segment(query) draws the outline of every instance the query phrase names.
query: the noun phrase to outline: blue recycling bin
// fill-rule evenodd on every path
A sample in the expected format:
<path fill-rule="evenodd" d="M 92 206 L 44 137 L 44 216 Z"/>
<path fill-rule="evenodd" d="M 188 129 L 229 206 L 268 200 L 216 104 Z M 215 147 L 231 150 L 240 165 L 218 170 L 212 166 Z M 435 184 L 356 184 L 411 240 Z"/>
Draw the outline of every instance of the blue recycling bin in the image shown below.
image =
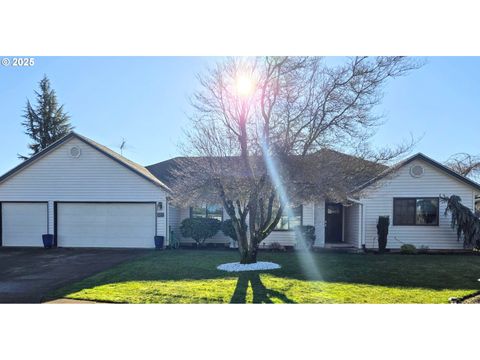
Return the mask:
<path fill-rule="evenodd" d="M 42 237 L 43 242 L 44 246 L 44 248 L 49 249 L 53 247 L 53 243 L 54 237 L 52 234 L 43 234 Z"/>
<path fill-rule="evenodd" d="M 163 236 L 155 236 L 154 240 L 155 242 L 155 248 L 158 249 L 163 249 L 164 247 L 164 241 L 165 237 Z"/>

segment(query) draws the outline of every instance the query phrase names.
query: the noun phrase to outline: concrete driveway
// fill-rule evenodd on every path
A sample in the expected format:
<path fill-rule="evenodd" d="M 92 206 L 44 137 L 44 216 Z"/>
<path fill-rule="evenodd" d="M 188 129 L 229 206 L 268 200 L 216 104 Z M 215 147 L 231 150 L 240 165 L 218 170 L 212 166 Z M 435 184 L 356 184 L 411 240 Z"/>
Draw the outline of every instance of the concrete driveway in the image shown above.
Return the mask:
<path fill-rule="evenodd" d="M 41 303 L 48 293 L 66 285 L 107 269 L 122 262 L 147 254 L 150 250 L 114 249 L 52 249 L 0 248 L 0 303 Z"/>

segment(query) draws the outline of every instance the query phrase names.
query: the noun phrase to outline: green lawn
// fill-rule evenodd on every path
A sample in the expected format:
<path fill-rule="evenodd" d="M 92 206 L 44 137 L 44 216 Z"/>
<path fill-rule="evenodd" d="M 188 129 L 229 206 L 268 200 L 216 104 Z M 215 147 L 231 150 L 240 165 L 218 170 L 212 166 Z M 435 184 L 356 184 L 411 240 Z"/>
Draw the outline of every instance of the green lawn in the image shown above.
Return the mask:
<path fill-rule="evenodd" d="M 239 261 L 236 251 L 190 250 L 175 250 L 173 251 L 153 252 L 137 260 L 119 265 L 54 293 L 51 297 L 58 297 L 124 303 L 322 303 L 447 303 L 449 297 L 460 297 L 480 291 L 480 256 L 464 255 L 396 255 L 317 253 L 306 255 L 300 252 L 282 253 L 261 252 L 258 260 L 278 262 L 283 269 L 260 272 L 246 272 L 239 275 L 216 270 L 217 265 L 227 262 Z"/>

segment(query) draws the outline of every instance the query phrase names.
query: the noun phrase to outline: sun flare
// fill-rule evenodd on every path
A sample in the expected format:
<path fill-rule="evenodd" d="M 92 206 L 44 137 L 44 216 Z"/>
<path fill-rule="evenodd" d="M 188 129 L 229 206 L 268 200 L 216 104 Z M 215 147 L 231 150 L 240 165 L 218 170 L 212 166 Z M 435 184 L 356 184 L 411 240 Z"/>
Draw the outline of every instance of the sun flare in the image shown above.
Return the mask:
<path fill-rule="evenodd" d="M 255 85 L 253 80 L 252 78 L 245 75 L 239 75 L 236 80 L 236 90 L 239 96 L 249 96 L 253 93 Z"/>

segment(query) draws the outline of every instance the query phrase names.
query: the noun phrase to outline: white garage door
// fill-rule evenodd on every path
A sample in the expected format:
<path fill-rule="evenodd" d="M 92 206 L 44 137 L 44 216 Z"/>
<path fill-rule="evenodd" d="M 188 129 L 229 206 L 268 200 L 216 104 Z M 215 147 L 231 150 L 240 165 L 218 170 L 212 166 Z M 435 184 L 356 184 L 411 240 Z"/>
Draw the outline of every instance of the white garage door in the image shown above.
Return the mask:
<path fill-rule="evenodd" d="M 143 248 L 154 247 L 155 223 L 155 204 L 117 203 L 57 203 L 57 241 L 59 247 L 120 247 Z"/>
<path fill-rule="evenodd" d="M 47 203 L 1 203 L 2 229 L 2 246 L 43 246 L 42 235 L 47 233 L 48 223 L 47 215 L 48 211 Z"/>

